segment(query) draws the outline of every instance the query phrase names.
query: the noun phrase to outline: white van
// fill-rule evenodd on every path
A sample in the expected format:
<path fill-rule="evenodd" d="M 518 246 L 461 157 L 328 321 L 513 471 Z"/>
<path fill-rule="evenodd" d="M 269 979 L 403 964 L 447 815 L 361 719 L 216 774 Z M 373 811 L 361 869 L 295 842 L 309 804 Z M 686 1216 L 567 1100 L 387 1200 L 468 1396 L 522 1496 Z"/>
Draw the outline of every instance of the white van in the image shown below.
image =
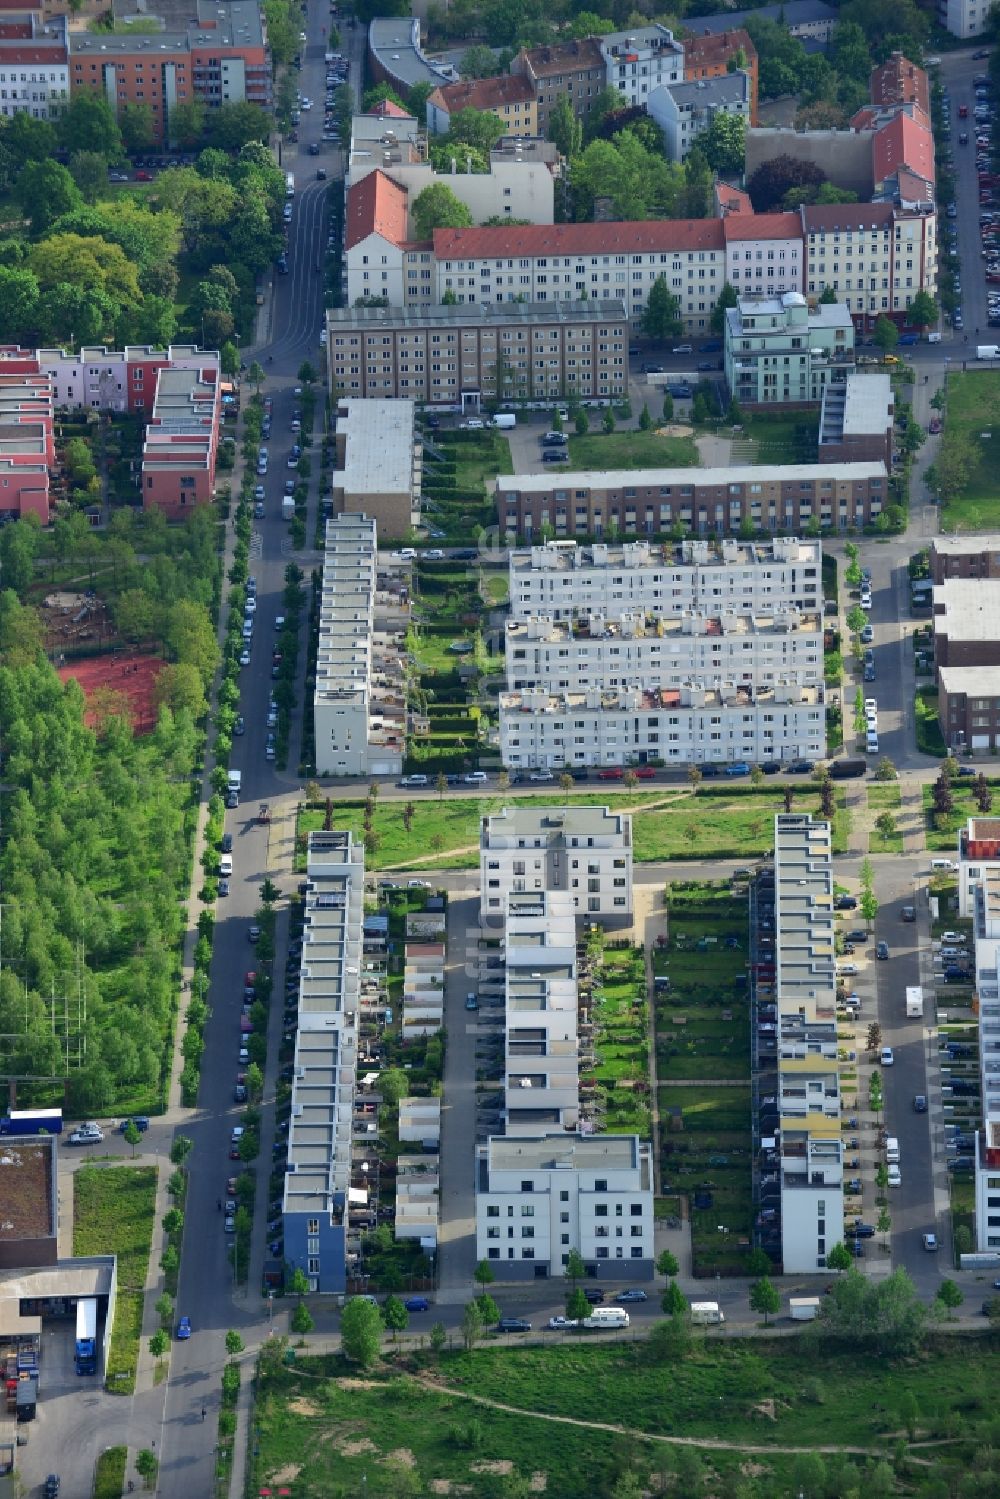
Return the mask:
<path fill-rule="evenodd" d="M 932 872 L 955 872 L 958 867 L 957 863 L 951 859 L 941 858 L 936 858 L 931 861 L 931 868 Z"/>
<path fill-rule="evenodd" d="M 694 1325 L 719 1325 L 725 1322 L 724 1315 L 717 1302 L 691 1302 L 691 1320 Z"/>
<path fill-rule="evenodd" d="M 220 855 L 220 875 L 227 878 L 232 876 L 233 872 L 233 860 L 232 855 L 226 854 Z"/>
<path fill-rule="evenodd" d="M 886 1140 L 886 1163 L 898 1165 L 900 1162 L 900 1151 L 898 1138 L 889 1136 Z"/>
<path fill-rule="evenodd" d="M 627 1328 L 630 1324 L 629 1314 L 622 1308 L 614 1307 L 595 1307 L 587 1317 L 582 1320 L 581 1326 L 586 1329 Z"/>
<path fill-rule="evenodd" d="M 866 738 L 866 754 L 878 754 L 879 750 L 879 740 L 877 732 L 869 729 Z"/>
<path fill-rule="evenodd" d="M 506 430 L 513 429 L 516 425 L 516 416 L 514 413 L 502 412 L 498 412 L 494 417 L 491 424 L 495 429 Z"/>

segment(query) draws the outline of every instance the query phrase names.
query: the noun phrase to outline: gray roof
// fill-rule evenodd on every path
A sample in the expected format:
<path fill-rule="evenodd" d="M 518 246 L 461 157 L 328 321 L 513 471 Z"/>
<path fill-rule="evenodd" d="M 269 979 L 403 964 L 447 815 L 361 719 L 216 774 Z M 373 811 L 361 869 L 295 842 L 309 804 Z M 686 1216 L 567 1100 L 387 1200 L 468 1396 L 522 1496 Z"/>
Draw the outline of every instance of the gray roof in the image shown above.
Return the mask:
<path fill-rule="evenodd" d="M 622 300 L 559 300 L 558 302 L 532 303 L 483 303 L 425 306 L 414 304 L 403 307 L 348 307 L 327 310 L 328 328 L 340 330 L 346 327 L 360 331 L 376 331 L 381 328 L 419 329 L 453 325 L 457 327 L 505 327 L 537 323 L 542 325 L 592 323 L 608 320 L 622 321 L 627 315 Z"/>
<path fill-rule="evenodd" d="M 1000 639 L 1000 580 L 951 578 L 935 586 L 933 591 L 934 623 L 935 631 L 952 640 L 980 641 L 993 643 Z M 1000 684 L 1000 668 L 994 668 L 994 677 Z"/>
<path fill-rule="evenodd" d="M 131 35 L 126 31 L 95 33 L 74 30 L 69 33 L 70 52 L 75 56 L 105 52 L 146 51 L 153 55 L 166 50 L 185 50 L 192 45 L 231 48 L 243 46 L 260 47 L 264 41 L 261 12 L 254 0 L 230 0 L 224 5 L 218 5 L 209 0 L 199 0 L 196 9 L 189 2 L 179 6 L 171 0 L 153 0 L 148 10 L 140 10 L 130 1 L 115 6 L 116 17 L 122 21 L 129 18 L 159 21 L 163 29 L 158 32 Z"/>
<path fill-rule="evenodd" d="M 662 85 L 670 94 L 678 108 L 692 110 L 709 106 L 731 105 L 745 103 L 749 97 L 749 76 L 741 71 L 716 77 Z"/>
<path fill-rule="evenodd" d="M 496 487 L 499 492 L 546 493 L 554 488 L 602 490 L 628 486 L 638 488 L 672 485 L 707 487 L 754 483 L 763 485 L 793 482 L 860 482 L 885 477 L 885 465 L 879 461 L 818 465 L 781 465 L 739 466 L 728 468 L 667 468 L 628 470 L 564 471 L 557 474 L 541 473 L 522 473 L 509 476 L 497 475 Z"/>
<path fill-rule="evenodd" d="M 425 82 L 433 87 L 457 80 L 457 74 L 453 66 L 433 63 L 420 48 L 420 21 L 411 17 L 376 17 L 369 26 L 369 49 L 385 73 L 409 88 Z"/>
<path fill-rule="evenodd" d="M 686 25 L 693 34 L 716 34 L 742 27 L 751 18 L 778 21 L 783 19 L 786 25 L 793 31 L 798 26 L 820 21 L 834 22 L 837 18 L 837 10 L 822 0 L 788 0 L 783 4 L 775 4 L 739 11 L 726 10 L 714 15 L 690 17 Z"/>
<path fill-rule="evenodd" d="M 940 667 L 939 672 L 940 686 L 949 694 L 961 693 L 967 696 L 986 697 L 993 699 L 1000 698 L 1000 668 L 985 666 L 977 667 Z"/>

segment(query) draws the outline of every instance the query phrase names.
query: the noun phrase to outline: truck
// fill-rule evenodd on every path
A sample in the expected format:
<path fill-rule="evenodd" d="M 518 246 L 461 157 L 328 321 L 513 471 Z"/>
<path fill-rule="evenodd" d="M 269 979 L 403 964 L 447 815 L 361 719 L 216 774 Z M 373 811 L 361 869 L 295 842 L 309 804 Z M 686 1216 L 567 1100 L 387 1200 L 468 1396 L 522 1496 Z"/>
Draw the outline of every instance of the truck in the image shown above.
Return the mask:
<path fill-rule="evenodd" d="M 242 774 L 240 770 L 230 769 L 227 776 L 227 785 L 226 804 L 227 808 L 235 808 L 239 806 L 242 780 Z"/>
<path fill-rule="evenodd" d="M 81 1298 L 76 1304 L 76 1330 L 75 1353 L 76 1371 L 78 1375 L 91 1375 L 97 1373 L 97 1302 L 95 1298 Z"/>
<path fill-rule="evenodd" d="M 516 425 L 516 414 L 507 412 L 499 412 L 494 417 L 491 424 L 495 429 L 504 430 L 513 429 Z"/>
<path fill-rule="evenodd" d="M 37 1374 L 24 1374 L 18 1378 L 15 1396 L 15 1402 L 16 1422 L 21 1423 L 29 1422 L 35 1419 L 37 1400 Z"/>
<path fill-rule="evenodd" d="M 994 345 L 978 345 L 976 351 L 976 358 L 979 360 L 995 360 L 1000 358 L 1000 345 L 992 344 Z"/>
<path fill-rule="evenodd" d="M 718 1325 L 723 1324 L 725 1320 L 724 1315 L 717 1302 L 711 1301 L 691 1302 L 691 1320 L 694 1325 Z"/>
<path fill-rule="evenodd" d="M 292 495 L 287 495 L 282 497 L 282 518 L 285 520 L 290 520 L 294 518 L 295 514 L 295 501 Z"/>
<path fill-rule="evenodd" d="M 862 759 L 845 759 L 833 761 L 830 766 L 830 775 L 832 779 L 845 779 L 863 776 L 867 769 L 867 762 Z"/>
<path fill-rule="evenodd" d="M 17 1135 L 62 1134 L 63 1118 L 61 1108 L 27 1110 L 10 1110 L 8 1114 L 0 1119 L 0 1135 Z"/>
<path fill-rule="evenodd" d="M 908 986 L 905 992 L 906 1018 L 921 1018 L 923 1014 L 923 995 L 921 986 Z"/>
<path fill-rule="evenodd" d="M 789 1314 L 792 1320 L 809 1321 L 813 1320 L 817 1317 L 820 1305 L 819 1297 L 789 1297 Z"/>
<path fill-rule="evenodd" d="M 293 173 L 287 172 L 285 179 L 285 198 L 291 200 L 295 195 L 295 182 Z"/>
<path fill-rule="evenodd" d="M 588 1316 L 581 1321 L 580 1326 L 585 1329 L 610 1329 L 628 1328 L 630 1324 L 629 1314 L 622 1308 L 614 1307 L 595 1307 Z"/>

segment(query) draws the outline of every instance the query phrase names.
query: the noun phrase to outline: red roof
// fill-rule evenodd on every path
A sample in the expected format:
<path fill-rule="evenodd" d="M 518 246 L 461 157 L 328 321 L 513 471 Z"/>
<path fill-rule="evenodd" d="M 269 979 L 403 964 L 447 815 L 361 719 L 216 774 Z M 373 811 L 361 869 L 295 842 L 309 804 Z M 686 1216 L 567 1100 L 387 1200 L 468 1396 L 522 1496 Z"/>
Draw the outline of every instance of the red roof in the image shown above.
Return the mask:
<path fill-rule="evenodd" d="M 930 99 L 927 73 L 897 50 L 884 64 L 874 68 L 870 76 L 870 97 L 873 104 L 880 105 L 915 102 L 929 115 Z"/>
<path fill-rule="evenodd" d="M 731 56 L 742 48 L 747 60 L 747 68 L 751 70 L 758 57 L 749 33 L 740 27 L 725 32 L 688 37 L 683 41 L 685 78 L 691 79 L 697 69 L 725 66 Z"/>
<path fill-rule="evenodd" d="M 728 213 L 753 214 L 752 204 L 748 193 L 730 186 L 724 182 L 716 181 L 714 185 L 714 195 L 717 214 L 723 216 Z"/>
<path fill-rule="evenodd" d="M 876 185 L 884 181 L 904 167 L 928 182 L 934 182 L 934 151 L 932 133 L 903 111 L 875 134 L 872 147 L 873 179 Z"/>
<path fill-rule="evenodd" d="M 392 100 L 382 100 L 369 113 L 370 115 L 385 118 L 413 118 L 410 112 Z"/>
<path fill-rule="evenodd" d="M 534 101 L 535 94 L 534 89 L 526 77 L 519 75 L 502 75 L 497 77 L 465 81 L 444 85 L 434 91 L 434 101 L 449 114 L 468 107 L 480 110 L 494 110 L 512 104 L 526 104 Z"/>
<path fill-rule="evenodd" d="M 497 259 L 514 257 L 561 256 L 708 250 L 723 250 L 723 219 L 687 219 L 640 222 L 611 222 L 514 226 L 488 226 L 460 229 L 439 229 L 434 232 L 434 252 L 436 260 L 461 259 Z"/>
<path fill-rule="evenodd" d="M 407 193 L 380 170 L 375 169 L 348 190 L 345 231 L 345 246 L 349 250 L 372 234 L 378 234 L 394 245 L 403 245 L 407 238 Z"/>
<path fill-rule="evenodd" d="M 752 213 L 729 213 L 721 221 L 726 242 L 747 240 L 788 239 L 801 239 L 801 221 L 798 213 L 789 211 L 756 215 Z"/>
<path fill-rule="evenodd" d="M 883 230 L 892 225 L 896 211 L 891 203 L 856 203 L 850 204 L 807 205 L 801 209 L 804 233 L 846 230 Z"/>
<path fill-rule="evenodd" d="M 603 74 L 605 70 L 604 58 L 597 40 L 592 37 L 580 40 L 530 49 L 522 49 L 515 61 L 516 70 L 521 71 L 523 65 L 535 78 L 544 78 L 587 70 L 597 69 Z"/>

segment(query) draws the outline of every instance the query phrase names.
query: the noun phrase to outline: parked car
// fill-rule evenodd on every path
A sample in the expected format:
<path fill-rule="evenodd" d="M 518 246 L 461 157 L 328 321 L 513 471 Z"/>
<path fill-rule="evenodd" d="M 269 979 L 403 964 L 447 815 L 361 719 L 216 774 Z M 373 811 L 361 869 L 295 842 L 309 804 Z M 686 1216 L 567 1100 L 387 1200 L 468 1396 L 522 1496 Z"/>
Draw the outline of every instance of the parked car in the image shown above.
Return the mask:
<path fill-rule="evenodd" d="M 412 1312 L 424 1312 L 429 1310 L 430 1303 L 427 1297 L 419 1295 L 409 1297 L 404 1301 L 404 1305 L 407 1311 Z"/>
<path fill-rule="evenodd" d="M 178 1321 L 176 1332 L 176 1336 L 178 1340 L 186 1340 L 190 1339 L 192 1332 L 191 1322 L 189 1316 L 181 1316 Z"/>
<path fill-rule="evenodd" d="M 501 1317 L 497 1324 L 497 1331 L 502 1332 L 512 1333 L 519 1332 L 527 1332 L 531 1331 L 531 1322 L 524 1319 L 515 1317 Z"/>

